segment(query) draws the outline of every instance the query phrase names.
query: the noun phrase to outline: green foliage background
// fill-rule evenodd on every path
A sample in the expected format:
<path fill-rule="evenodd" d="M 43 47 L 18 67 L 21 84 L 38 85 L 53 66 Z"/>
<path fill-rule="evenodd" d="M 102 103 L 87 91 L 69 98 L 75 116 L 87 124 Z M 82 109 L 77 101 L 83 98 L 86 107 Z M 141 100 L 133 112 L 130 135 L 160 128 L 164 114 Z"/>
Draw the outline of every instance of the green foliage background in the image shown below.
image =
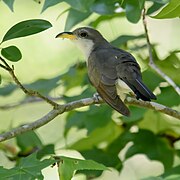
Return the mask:
<path fill-rule="evenodd" d="M 53 27 L 38 34 L 23 38 L 13 39 L 2 43 L 0 47 L 6 51 L 1 50 L 1 54 L 8 58 L 7 54 L 7 46 L 17 46 L 23 55 L 8 60 L 20 62 L 11 62 L 15 67 L 15 71 L 20 81 L 24 84 L 26 88 L 36 90 L 46 96 L 61 97 L 60 104 L 92 96 L 95 90 L 89 83 L 85 64 L 82 54 L 70 42 L 54 39 L 59 32 L 73 29 L 77 27 L 89 25 L 96 28 L 111 42 L 116 46 L 129 51 L 136 57 L 143 71 L 143 78 L 148 87 L 157 93 L 157 102 L 175 109 L 179 107 L 180 98 L 174 90 L 148 66 L 148 53 L 141 19 L 141 12 L 145 3 L 149 17 L 147 22 L 152 43 L 155 62 L 161 70 L 171 77 L 176 84 L 180 84 L 180 80 L 178 75 L 180 66 L 179 57 L 179 43 L 177 39 L 180 27 L 179 19 L 162 19 L 180 17 L 179 10 L 180 5 L 178 0 L 167 1 L 153 0 L 149 1 L 139 0 L 135 1 L 127 0 L 122 1 L 106 0 L 68 0 L 64 1 L 58 0 L 47 1 L 2 0 L 0 4 L 0 35 L 1 41 L 9 29 L 15 24 L 25 20 L 34 19 L 44 19 L 50 21 Z M 146 109 L 130 106 L 132 117 L 126 118 L 121 116 L 106 105 L 92 106 L 79 109 L 64 114 L 34 132 L 29 132 L 0 144 L 0 170 L 0 179 L 8 176 L 17 180 L 21 174 L 26 178 L 33 177 L 49 179 L 58 179 L 57 167 L 45 169 L 41 175 L 37 173 L 54 162 L 51 158 L 42 160 L 43 157 L 53 154 L 58 155 L 65 163 L 59 170 L 62 179 L 68 180 L 76 169 L 75 179 L 82 179 L 91 178 L 101 180 L 113 178 L 118 180 L 157 179 L 180 178 L 180 123 L 177 119 Z M 34 121 L 49 111 L 51 107 L 43 102 L 25 104 L 6 111 L 0 109 L 0 131 L 4 132 L 20 125 Z M 8 74 L 1 68 L 0 73 L 2 78 L 0 86 L 0 106 L 19 102 L 29 99 L 14 84 Z M 78 161 L 77 158 L 83 158 L 94 161 Z M 27 156 L 39 149 L 37 156 L 33 155 Z M 18 54 L 17 50 L 13 49 L 13 55 Z M 69 159 L 63 156 L 75 157 L 76 159 Z M 111 171 L 107 170 L 104 166 L 111 167 Z M 33 165 L 32 169 L 28 169 L 28 165 Z M 150 15 L 160 19 L 152 19 Z M 5 168 L 12 168 L 11 172 Z M 20 166 L 25 170 L 20 171 Z M 19 172 L 17 177 L 13 175 Z M 30 172 L 24 175 L 25 171 Z M 93 164 L 96 162 L 101 164 Z"/>

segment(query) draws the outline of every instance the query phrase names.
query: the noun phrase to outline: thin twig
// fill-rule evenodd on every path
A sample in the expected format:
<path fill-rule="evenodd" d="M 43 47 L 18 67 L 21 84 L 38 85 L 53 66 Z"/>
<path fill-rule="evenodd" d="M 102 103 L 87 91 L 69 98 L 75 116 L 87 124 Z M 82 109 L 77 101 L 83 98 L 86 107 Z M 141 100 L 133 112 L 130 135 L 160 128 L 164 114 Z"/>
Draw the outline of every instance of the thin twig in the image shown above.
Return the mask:
<path fill-rule="evenodd" d="M 12 77 L 14 81 L 24 93 L 30 96 L 38 97 L 42 99 L 47 102 L 47 103 L 51 105 L 55 108 L 59 105 L 58 104 L 46 97 L 40 94 L 39 92 L 31 90 L 26 89 L 21 83 L 16 76 L 14 72 L 14 67 L 11 68 L 5 60 L 1 57 L 0 56 L 0 60 L 4 63 L 3 67 L 4 66 L 3 68 L 8 71 L 11 76 Z"/>
<path fill-rule="evenodd" d="M 149 54 L 149 66 L 153 69 L 164 79 L 173 87 L 178 94 L 179 96 L 180 94 L 180 89 L 175 83 L 172 79 L 159 69 L 154 62 L 152 52 L 152 48 L 149 37 L 147 25 L 146 18 L 146 10 L 144 7 L 142 16 L 143 18 L 143 24 L 145 32 L 146 39 L 147 43 L 147 46 Z"/>
<path fill-rule="evenodd" d="M 71 102 L 63 105 L 59 105 L 57 108 L 52 110 L 41 118 L 31 123 L 18 127 L 0 135 L 0 142 L 3 141 L 7 140 L 14 137 L 18 135 L 26 132 L 32 130 L 34 130 L 46 124 L 51 121 L 56 117 L 61 114 L 65 112 L 70 111 L 74 109 L 79 108 L 90 105 L 102 103 L 104 101 L 100 100 L 98 103 L 96 97 L 92 97 L 94 98 L 87 98 Z M 124 101 L 128 104 L 150 109 L 161 112 L 164 114 L 171 115 L 169 116 L 175 117 L 180 120 L 180 112 L 177 111 L 162 105 L 157 103 L 151 102 L 140 101 L 133 98 L 128 98 Z"/>
<path fill-rule="evenodd" d="M 0 67 L 8 71 L 9 69 L 7 67 L 2 64 L 0 64 Z"/>

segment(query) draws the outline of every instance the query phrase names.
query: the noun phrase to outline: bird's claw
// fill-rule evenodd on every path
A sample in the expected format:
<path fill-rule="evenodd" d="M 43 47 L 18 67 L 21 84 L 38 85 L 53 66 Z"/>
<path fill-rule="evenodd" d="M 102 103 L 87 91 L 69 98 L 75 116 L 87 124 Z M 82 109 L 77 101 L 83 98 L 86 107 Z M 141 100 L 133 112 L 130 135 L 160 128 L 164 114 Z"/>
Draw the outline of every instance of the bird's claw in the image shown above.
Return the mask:
<path fill-rule="evenodd" d="M 97 92 L 93 94 L 94 99 L 95 97 L 95 102 L 98 103 L 101 101 L 102 101 L 102 99 L 100 95 L 99 96 L 99 92 L 98 94 Z"/>

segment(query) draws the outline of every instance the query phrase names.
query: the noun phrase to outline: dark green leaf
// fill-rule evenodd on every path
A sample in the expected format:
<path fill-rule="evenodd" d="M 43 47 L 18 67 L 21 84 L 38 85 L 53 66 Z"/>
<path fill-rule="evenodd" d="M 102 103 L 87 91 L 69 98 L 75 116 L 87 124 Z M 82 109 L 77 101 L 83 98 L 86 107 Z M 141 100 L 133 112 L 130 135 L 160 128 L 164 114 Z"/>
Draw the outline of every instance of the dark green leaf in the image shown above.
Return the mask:
<path fill-rule="evenodd" d="M 133 23 L 137 23 L 140 19 L 141 18 L 142 8 L 143 10 L 145 0 L 138 0 L 134 1 L 132 0 L 128 0 L 124 2 L 126 2 L 125 8 L 126 12 L 126 16 L 129 21 Z"/>
<path fill-rule="evenodd" d="M 55 160 L 50 158 L 51 159 L 46 159 L 42 161 L 37 160 L 36 157 L 36 153 L 33 154 L 25 158 L 20 159 L 20 161 L 18 165 L 16 167 L 9 169 L 0 168 L 0 175 L 1 179 L 14 179 L 12 180 L 34 179 L 43 180 L 43 176 L 41 172 L 41 170 L 49 166 L 54 163 L 55 163 Z"/>
<path fill-rule="evenodd" d="M 145 35 L 143 34 L 135 36 L 131 35 L 124 35 L 120 36 L 111 42 L 111 44 L 112 44 L 117 47 L 118 47 L 128 42 L 129 41 L 138 39 L 142 39 L 145 38 Z"/>
<path fill-rule="evenodd" d="M 64 1 L 65 0 L 45 0 L 42 10 L 43 13 L 47 8 L 48 8 L 55 5 Z"/>
<path fill-rule="evenodd" d="M 170 86 L 168 87 L 161 87 L 161 94 L 157 96 L 157 101 L 155 102 L 162 104 L 166 106 L 170 106 L 170 107 L 174 106 L 178 106 L 180 102 L 180 97 L 174 89 Z"/>
<path fill-rule="evenodd" d="M 172 168 L 173 162 L 173 151 L 170 147 L 168 143 L 163 139 L 158 137 L 150 131 L 141 129 L 138 133 L 134 133 L 133 136 L 133 145 L 127 150 L 126 154 L 126 158 L 129 158 L 136 154 L 145 154 L 149 159 L 153 160 L 157 160 L 163 163 L 165 169 L 169 169 Z"/>
<path fill-rule="evenodd" d="M 41 146 L 43 146 L 41 141 L 37 135 L 34 131 L 30 131 L 25 133 L 24 133 L 20 135 L 16 136 L 17 145 L 18 145 L 21 151 L 20 152 L 21 155 L 24 155 L 32 153 L 32 152 L 41 148 L 43 147 Z"/>
<path fill-rule="evenodd" d="M 47 95 L 55 88 L 58 86 L 59 86 L 59 82 L 61 78 L 61 75 L 58 75 L 58 76 L 48 79 L 40 79 L 36 81 L 31 83 L 32 84 L 22 84 L 28 89 L 32 89 L 42 93 L 42 94 Z M 2 88 L 0 88 L 0 96 L 6 96 L 11 94 L 17 89 L 18 89 L 16 85 L 12 84 L 8 84 Z"/>
<path fill-rule="evenodd" d="M 152 6 L 150 8 L 149 7 L 147 11 L 147 15 L 149 15 L 160 9 L 164 4 L 160 3 L 154 2 Z"/>
<path fill-rule="evenodd" d="M 131 106 L 129 107 L 131 114 L 131 115 L 132 116 L 128 117 L 123 116 L 122 119 L 124 123 L 136 123 L 141 120 L 142 120 L 146 111 L 147 110 L 142 108 Z"/>
<path fill-rule="evenodd" d="M 163 8 L 156 16 L 153 16 L 153 18 L 161 19 L 170 18 L 180 17 L 180 1 L 178 0 L 171 0 L 168 5 Z"/>
<path fill-rule="evenodd" d="M 168 3 L 170 0 L 148 0 L 156 3 L 164 4 Z"/>
<path fill-rule="evenodd" d="M 95 1 L 90 8 L 92 12 L 95 12 L 102 15 L 106 15 L 115 14 L 115 10 L 118 8 L 115 6 L 115 1 L 111 0 L 112 1 L 97 0 L 99 1 Z"/>
<path fill-rule="evenodd" d="M 65 27 L 65 31 L 69 31 L 72 27 L 76 25 L 90 16 L 92 14 L 89 12 L 84 12 L 84 13 L 71 8 L 68 13 L 68 18 L 67 16 Z"/>
<path fill-rule="evenodd" d="M 103 165 L 91 160 L 83 160 L 67 157 L 61 156 L 59 157 L 60 159 L 59 171 L 60 179 L 63 180 L 71 180 L 71 179 L 73 176 L 75 171 L 80 170 L 99 170 L 103 171 L 104 170 L 108 170 L 108 168 Z"/>
<path fill-rule="evenodd" d="M 55 154 L 54 144 L 49 144 L 47 145 L 42 147 L 42 149 L 37 152 L 37 159 L 40 159 L 45 156 Z"/>
<path fill-rule="evenodd" d="M 3 0 L 3 1 L 9 8 L 13 13 L 14 9 L 13 11 L 14 0 Z"/>
<path fill-rule="evenodd" d="M 104 126 L 108 124 L 111 119 L 112 112 L 110 108 L 107 106 L 105 105 L 100 107 L 92 106 L 90 108 L 87 112 L 80 112 L 72 111 L 68 114 L 65 129 L 65 133 L 67 133 L 71 127 L 77 127 L 78 129 L 85 128 L 87 129 L 88 133 L 88 134 L 95 130 L 97 128 L 103 127 Z M 102 116 L 104 115 L 104 112 L 106 112 L 106 116 Z M 103 118 L 101 121 L 100 119 L 103 117 Z"/>
<path fill-rule="evenodd" d="M 170 180 L 171 179 L 172 180 L 178 180 L 180 177 L 180 165 L 179 165 L 175 167 L 172 167 L 174 168 L 167 170 L 169 171 L 164 171 L 166 172 L 162 175 L 160 176 L 164 179 L 166 179 L 166 178 Z M 174 176 L 174 179 L 173 178 Z"/>
<path fill-rule="evenodd" d="M 91 159 L 99 163 L 101 163 L 108 167 L 115 167 L 118 171 L 121 170 L 122 166 L 122 163 L 118 156 L 119 152 L 118 151 L 115 155 L 115 153 L 112 153 L 107 150 L 97 149 L 98 148 L 94 148 L 89 150 L 84 151 L 80 151 L 81 155 L 82 154 L 85 159 Z"/>
<path fill-rule="evenodd" d="M 88 24 L 92 27 L 97 28 L 97 27 L 101 22 L 108 21 L 109 20 L 110 22 L 110 20 L 115 18 L 124 17 L 125 15 L 125 14 L 123 11 L 122 13 L 118 13 L 111 15 L 102 15 L 100 16 L 96 19 L 89 23 L 91 24 Z"/>
<path fill-rule="evenodd" d="M 1 88 L 0 89 L 0 96 L 7 96 L 13 93 L 17 88 L 17 86 L 13 84 L 9 84 Z"/>
<path fill-rule="evenodd" d="M 52 27 L 51 23 L 46 20 L 40 19 L 31 19 L 33 20 L 28 20 L 20 22 L 15 25 L 9 29 L 3 38 L 2 42 L 12 39 L 16 38 L 23 37 L 38 33 L 47 29 L 51 27 Z"/>
<path fill-rule="evenodd" d="M 42 93 L 46 95 L 52 90 L 58 86 L 59 86 L 59 83 L 61 76 L 59 75 L 52 78 L 48 79 L 38 79 L 37 81 L 33 82 L 30 84 L 25 84 L 24 86 L 28 89 L 32 89 Z"/>
<path fill-rule="evenodd" d="M 19 49 L 15 46 L 8 46 L 10 47 L 2 48 L 1 52 L 2 56 L 6 58 L 7 60 L 15 62 L 19 61 L 22 57 L 22 55 Z"/>
<path fill-rule="evenodd" d="M 70 146 L 69 145 L 69 149 L 74 149 L 78 151 L 82 151 L 84 150 L 91 149 L 96 146 L 98 146 L 98 144 L 102 142 L 107 142 L 105 143 L 111 142 L 118 137 L 121 132 L 122 134 L 122 128 L 117 125 L 117 124 L 112 121 L 108 121 L 110 122 L 105 126 L 100 128 L 96 128 L 93 132 L 91 132 L 87 138 L 83 138 L 76 142 Z"/>
<path fill-rule="evenodd" d="M 142 73 L 143 80 L 144 82 L 151 91 L 152 91 L 157 87 L 158 87 L 160 83 L 166 81 L 150 69 L 148 69 L 146 70 Z"/>
<path fill-rule="evenodd" d="M 65 2 L 69 4 L 71 7 L 71 8 L 81 12 L 87 13 L 89 10 L 89 8 L 94 1 L 95 0 L 65 0 Z"/>

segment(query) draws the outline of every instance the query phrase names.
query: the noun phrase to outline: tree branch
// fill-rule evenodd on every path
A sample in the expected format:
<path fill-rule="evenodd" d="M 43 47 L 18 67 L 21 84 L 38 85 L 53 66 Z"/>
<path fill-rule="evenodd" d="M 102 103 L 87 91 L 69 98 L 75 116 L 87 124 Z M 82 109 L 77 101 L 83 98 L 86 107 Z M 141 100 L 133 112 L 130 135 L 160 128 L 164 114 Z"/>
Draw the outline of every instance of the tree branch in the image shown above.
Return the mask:
<path fill-rule="evenodd" d="M 175 83 L 172 79 L 159 69 L 154 62 L 152 52 L 152 48 L 149 37 L 147 25 L 146 18 L 146 10 L 144 7 L 142 16 L 143 18 L 143 24 L 145 32 L 147 44 L 147 46 L 149 54 L 149 66 L 153 69 L 164 79 L 173 87 L 178 94 L 179 96 L 180 94 L 180 89 Z"/>
<path fill-rule="evenodd" d="M 12 66 L 12 69 L 5 60 L 1 57 L 0 56 L 0 60 L 5 64 L 3 65 L 1 64 L 0 68 L 1 67 L 9 72 L 9 73 L 13 79 L 14 81 L 19 87 L 23 92 L 29 96 L 39 97 L 40 98 L 47 102 L 47 103 L 51 105 L 55 108 L 59 105 L 58 104 L 46 97 L 40 94 L 39 92 L 31 90 L 26 89 L 21 83 L 16 76 L 14 72 L 14 66 Z"/>
<path fill-rule="evenodd" d="M 91 97 L 93 98 L 87 98 L 75 101 L 62 105 L 58 105 L 58 107 L 57 108 L 52 110 L 41 118 L 31 123 L 18 127 L 0 135 L 0 142 L 3 141 L 7 140 L 14 137 L 18 135 L 26 132 L 32 130 L 34 130 L 46 124 L 51 121 L 56 117 L 61 114 L 68 111 L 74 110 L 74 109 L 90 105 L 103 103 L 102 99 L 97 102 L 97 98 L 95 97 Z M 152 102 L 148 102 L 137 100 L 129 97 L 125 100 L 126 104 L 133 105 L 158 111 L 176 118 L 179 119 L 180 119 L 180 112 L 177 111 L 162 105 L 157 103 Z"/>

